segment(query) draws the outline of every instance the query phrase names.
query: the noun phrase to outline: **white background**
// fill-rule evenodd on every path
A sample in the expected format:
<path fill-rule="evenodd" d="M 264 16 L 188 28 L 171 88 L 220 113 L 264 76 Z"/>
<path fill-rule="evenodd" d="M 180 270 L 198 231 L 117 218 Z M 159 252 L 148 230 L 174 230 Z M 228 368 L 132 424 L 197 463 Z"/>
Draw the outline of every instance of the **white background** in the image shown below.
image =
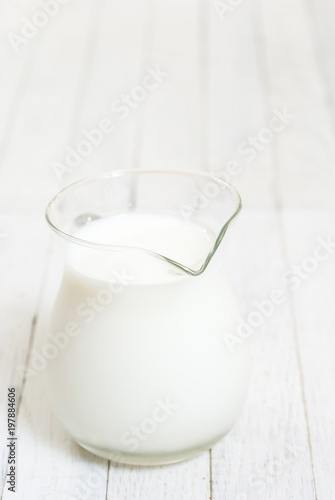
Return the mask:
<path fill-rule="evenodd" d="M 335 100 L 335 3 L 331 0 L 224 0 L 214 3 L 210 0 L 71 0 L 51 16 L 38 17 L 41 8 L 39 2 L 2 0 L 0 6 L 0 164 L 1 345 L 0 349 L 1 457 L 0 481 L 3 498 L 56 500 L 91 499 L 164 500 L 335 499 L 335 405 L 334 401 L 335 249 L 323 253 L 322 263 L 312 259 L 321 239 L 335 241 L 334 216 Z M 143 468 L 116 466 L 85 452 L 72 442 L 53 416 L 37 377 L 27 379 L 18 367 L 28 366 L 31 350 L 41 345 L 60 269 L 43 216 L 46 203 L 61 187 L 81 177 L 119 168 L 144 168 L 225 171 L 232 161 L 238 162 L 239 171 L 229 179 L 241 192 L 245 210 L 232 230 L 226 249 L 227 271 L 245 319 L 275 289 L 283 290 L 285 301 L 252 333 L 253 373 L 248 400 L 238 424 L 223 441 L 199 458 L 169 467 Z M 15 384 L 20 392 L 17 424 L 19 473 L 15 497 L 5 486 L 7 425 L 6 421 L 7 387 Z M 105 118 L 113 119 L 117 129 L 61 179 L 55 172 L 55 162 L 64 163 L 67 147 L 75 148 L 84 137 L 83 130 L 92 130 Z M 121 121 L 110 105 L 140 84 L 148 69 L 159 65 L 168 75 Z M 277 112 L 286 109 L 292 118 L 279 133 L 264 132 Z M 46 25 L 30 30 L 30 38 L 20 38 L 28 20 Z M 300 272 L 292 266 L 300 266 L 303 277 L 284 283 L 285 272 Z M 246 154 L 245 145 L 256 136 L 260 145 Z"/>

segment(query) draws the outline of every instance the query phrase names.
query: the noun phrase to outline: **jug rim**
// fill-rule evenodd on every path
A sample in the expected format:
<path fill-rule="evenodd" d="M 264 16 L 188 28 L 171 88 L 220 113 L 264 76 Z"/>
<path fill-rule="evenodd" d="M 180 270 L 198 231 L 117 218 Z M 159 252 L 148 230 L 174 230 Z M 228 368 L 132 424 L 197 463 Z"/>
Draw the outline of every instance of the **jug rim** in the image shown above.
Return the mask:
<path fill-rule="evenodd" d="M 152 170 L 130 169 L 112 171 L 91 177 L 83 178 L 72 183 L 60 190 L 48 203 L 45 212 L 45 218 L 50 228 L 63 239 L 75 244 L 100 250 L 113 251 L 131 250 L 143 252 L 153 257 L 160 259 L 192 276 L 198 276 L 205 270 L 214 255 L 231 223 L 242 209 L 242 202 L 240 194 L 234 186 L 219 177 L 209 173 L 194 171 L 170 170 Z M 206 179 L 217 183 L 223 189 L 227 189 L 230 193 L 235 203 L 235 209 L 233 213 L 224 224 L 215 239 L 214 244 L 200 268 L 196 270 L 192 269 L 157 252 L 139 247 L 99 243 L 79 238 L 61 229 L 52 220 L 51 211 L 63 198 L 76 189 L 101 180 L 125 176 L 130 174 L 171 174 Z"/>

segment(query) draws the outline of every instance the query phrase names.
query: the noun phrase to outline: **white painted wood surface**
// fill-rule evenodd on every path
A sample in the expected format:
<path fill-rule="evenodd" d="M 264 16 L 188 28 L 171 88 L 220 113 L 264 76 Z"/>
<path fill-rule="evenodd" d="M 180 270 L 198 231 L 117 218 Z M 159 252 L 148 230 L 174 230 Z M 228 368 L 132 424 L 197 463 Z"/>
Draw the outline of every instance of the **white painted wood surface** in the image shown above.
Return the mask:
<path fill-rule="evenodd" d="M 20 33 L 23 16 L 31 20 L 40 7 L 39 1 L 3 1 L 0 6 L 0 67 L 0 257 L 1 285 L 0 404 L 1 410 L 0 445 L 0 489 L 5 500 L 14 497 L 7 489 L 6 407 L 7 387 L 15 384 L 20 393 L 17 425 L 19 474 L 15 499 L 34 500 L 164 500 L 335 499 L 335 383 L 334 304 L 335 249 L 323 253 L 324 260 L 304 274 L 296 290 L 283 277 L 296 266 L 309 266 L 320 239 L 335 241 L 334 217 L 335 157 L 335 75 L 333 62 L 335 9 L 331 0 L 217 1 L 136 0 L 112 1 L 74 0 L 60 7 L 58 13 L 15 53 L 8 40 L 8 32 Z M 129 467 L 113 464 L 85 452 L 70 440 L 52 413 L 38 377 L 26 377 L 24 371 L 34 350 L 42 344 L 49 311 L 61 272 L 61 262 L 43 219 L 44 206 L 61 186 L 86 175 L 118 168 L 178 168 L 186 170 L 210 170 L 226 177 L 232 162 L 241 168 L 229 178 L 240 189 L 245 207 L 226 244 L 227 270 L 245 318 L 255 309 L 255 302 L 266 300 L 273 289 L 283 290 L 285 301 L 252 333 L 253 372 L 248 400 L 238 424 L 222 442 L 196 459 L 168 467 Z M 90 130 L 109 117 L 117 127 L 82 162 L 61 178 L 56 176 L 54 162 L 64 162 L 67 147 L 75 147 L 83 137 L 83 129 Z M 169 74 L 123 121 L 111 109 L 111 103 L 140 84 L 148 68 L 158 65 Z M 282 112 L 285 107 L 296 116 L 250 159 L 240 145 L 269 125 L 276 109 Z"/>

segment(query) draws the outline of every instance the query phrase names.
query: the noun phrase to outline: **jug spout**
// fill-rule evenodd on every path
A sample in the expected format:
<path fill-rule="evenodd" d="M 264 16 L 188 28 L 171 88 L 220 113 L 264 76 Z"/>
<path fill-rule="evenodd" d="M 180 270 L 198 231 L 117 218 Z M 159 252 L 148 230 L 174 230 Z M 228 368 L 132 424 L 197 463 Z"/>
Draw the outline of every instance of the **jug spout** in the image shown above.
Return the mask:
<path fill-rule="evenodd" d="M 207 229 L 210 236 L 210 246 L 207 253 L 204 257 L 200 266 L 191 267 L 183 266 L 185 271 L 192 276 L 197 276 L 204 272 L 220 245 L 230 225 L 242 209 L 242 204 L 240 196 L 236 189 L 227 183 L 222 182 L 220 179 L 214 178 L 205 186 L 205 189 L 211 189 L 210 194 L 198 193 L 193 197 L 193 205 L 184 205 L 183 209 L 187 215 L 187 219 L 200 226 Z"/>
<path fill-rule="evenodd" d="M 173 266 L 192 276 L 198 276 L 204 272 L 220 245 L 230 225 L 242 209 L 242 205 L 241 198 L 237 190 L 233 186 L 217 177 L 205 174 L 192 174 L 192 179 L 189 183 L 188 189 L 184 189 L 183 200 L 179 206 L 179 213 L 184 225 L 184 230 L 192 240 L 190 229 L 193 225 L 202 231 L 203 235 L 207 237 L 207 245 L 202 245 L 193 241 L 187 242 L 181 242 L 180 244 L 191 248 L 193 244 L 195 250 L 192 264 L 189 259 L 184 261 L 176 261 L 166 254 L 165 260 Z"/>

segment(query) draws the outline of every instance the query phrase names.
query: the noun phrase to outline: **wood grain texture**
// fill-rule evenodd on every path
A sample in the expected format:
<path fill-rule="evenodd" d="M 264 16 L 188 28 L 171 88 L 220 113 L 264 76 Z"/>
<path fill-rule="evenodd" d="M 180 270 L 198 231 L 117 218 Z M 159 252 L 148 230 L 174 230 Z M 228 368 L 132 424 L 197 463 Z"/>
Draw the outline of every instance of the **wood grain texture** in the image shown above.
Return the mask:
<path fill-rule="evenodd" d="M 144 110 L 140 166 L 146 168 L 192 170 L 197 170 L 201 168 L 202 148 L 202 139 L 200 135 L 202 119 L 200 101 L 201 84 L 200 73 L 199 45 L 203 42 L 199 18 L 199 3 L 187 0 L 181 2 L 162 0 L 157 0 L 153 10 L 153 35 L 151 45 L 148 49 L 147 59 L 158 65 L 168 74 L 165 79 L 151 96 Z"/>
<path fill-rule="evenodd" d="M 24 96 L 7 145 L 7 152 L 2 161 L 2 182 L 6 187 L 0 202 L 8 209 L 19 205 L 22 211 L 25 205 L 31 209 L 38 210 L 41 215 L 49 199 L 59 188 L 59 181 L 53 168 L 53 162 L 62 158 L 64 147 L 69 135 L 69 126 L 74 111 L 76 94 L 81 83 L 82 66 L 85 56 L 85 44 L 87 39 L 92 11 L 92 3 L 86 0 L 79 7 L 74 3 L 66 5 L 66 16 L 58 15 L 45 31 L 40 31 L 41 41 L 37 48 L 34 63 Z M 79 27 L 75 32 L 72 28 L 75 24 Z M 64 35 L 59 39 L 61 31 Z M 26 50 L 31 49 L 28 44 Z"/>
<path fill-rule="evenodd" d="M 295 498 L 314 499 L 313 484 L 309 483 L 312 475 L 311 461 L 299 370 L 295 353 L 295 344 L 292 321 L 283 275 L 286 270 L 281 253 L 280 233 L 278 229 L 277 216 L 275 210 L 250 210 L 240 216 L 240 227 L 235 229 L 235 234 L 226 249 L 227 268 L 230 280 L 233 285 L 241 306 L 241 316 L 252 326 L 252 315 L 262 303 L 267 302 L 268 316 L 262 314 L 259 328 L 254 325 L 249 332 L 253 364 L 252 378 L 248 400 L 241 418 L 231 434 L 212 450 L 213 498 L 241 499 L 278 498 Z M 268 304 L 273 289 L 282 290 L 283 304 L 275 306 Z"/>
<path fill-rule="evenodd" d="M 335 43 L 335 36 L 333 28 L 335 17 L 335 4 L 329 0 L 310 0 L 307 5 L 307 14 L 309 18 L 312 34 L 314 41 L 318 67 L 327 88 L 325 98 L 333 133 L 335 129 L 335 123 L 334 119 L 335 113 L 335 68 L 334 61 L 330 47 L 334 47 Z"/>
<path fill-rule="evenodd" d="M 0 205 L 1 335 L 0 366 L 2 423 L 0 429 L 0 490 L 5 500 L 12 498 L 5 485 L 7 461 L 5 416 L 7 387 L 15 384 L 20 392 L 18 427 L 19 478 L 16 499 L 53 500 L 210 500 L 284 499 L 325 500 L 335 498 L 334 465 L 334 343 L 333 282 L 335 250 L 331 245 L 313 271 L 313 256 L 320 238 L 334 240 L 334 68 L 333 61 L 335 9 L 329 0 L 242 1 L 219 13 L 217 6 L 228 2 L 144 0 L 70 2 L 16 54 L 8 43 L 7 32 L 20 30 L 21 16 L 31 17 L 40 5 L 34 1 L 5 2 L 1 3 L 0 30 L 4 43 L 0 47 L 2 74 L 0 81 Z M 42 383 L 42 373 L 36 377 L 26 377 L 23 367 L 30 363 L 35 351 L 42 349 L 50 308 L 61 275 L 62 259 L 50 242 L 43 218 L 44 205 L 60 186 L 81 177 L 118 168 L 172 168 L 186 170 L 208 170 L 226 175 L 228 162 L 239 162 L 241 170 L 229 178 L 241 191 L 245 208 L 226 240 L 227 271 L 245 319 L 275 288 L 283 291 L 284 301 L 252 332 L 250 343 L 254 364 L 248 401 L 237 425 L 222 442 L 196 459 L 165 467 L 126 467 L 97 458 L 81 449 L 69 438 L 51 411 Z M 94 129 L 107 116 L 118 126 L 78 166 L 60 180 L 53 169 L 54 161 L 65 162 L 67 147 L 75 148 L 86 130 Z M 170 74 L 121 121 L 110 105 L 141 84 L 148 67 L 159 65 Z M 282 112 L 285 107 L 297 116 L 250 160 L 240 145 L 268 127 L 275 108 Z M 307 266 L 300 285 L 293 291 L 294 265 Z"/>
<path fill-rule="evenodd" d="M 111 464 L 110 468 L 107 500 L 113 500 L 116 498 L 122 500 L 127 500 L 130 498 L 138 500 L 150 500 L 156 498 L 160 498 L 166 500 L 174 499 L 179 500 L 187 499 L 192 500 L 208 500 L 210 497 L 210 473 L 209 454 L 208 452 L 195 459 L 182 463 L 168 466 L 151 468 L 118 466 Z"/>
<path fill-rule="evenodd" d="M 1 228 L 4 234 L 0 249 L 1 289 L 2 304 L 1 313 L 1 322 L 0 379 L 2 384 L 1 388 L 0 401 L 1 412 L 3 416 L 0 433 L 1 445 L 1 488 L 3 488 L 6 470 L 8 450 L 6 446 L 7 429 L 5 415 L 7 411 L 7 387 L 15 385 L 19 392 L 24 376 L 24 369 L 30 346 L 30 339 L 36 318 L 37 306 L 44 269 L 47 246 L 46 234 L 39 220 L 23 214 L 19 211 L 18 213 L 2 216 L 0 220 Z M 36 234 L 35 238 L 31 238 L 31 230 Z"/>
<path fill-rule="evenodd" d="M 335 347 L 334 336 L 334 296 L 335 248 L 334 211 L 319 209 L 307 213 L 301 210 L 285 211 L 284 220 L 290 266 L 301 266 L 303 271 L 302 278 L 295 276 L 294 289 L 291 299 L 295 310 L 294 326 L 297 334 L 304 388 L 315 479 L 317 498 L 334 498 L 335 459 L 334 436 L 335 423 L 334 392 L 335 369 L 334 364 Z M 315 253 L 321 241 L 324 245 L 321 253 Z M 320 260 L 315 260 L 315 255 L 320 256 Z M 333 244 L 327 247 L 327 242 Z M 297 231 L 298 226 L 301 230 Z"/>
<path fill-rule="evenodd" d="M 30 355 L 27 360 L 27 375 L 22 394 L 22 402 L 17 423 L 18 449 L 20 464 L 25 464 L 20 471 L 20 486 L 16 494 L 18 498 L 28 498 L 52 500 L 61 500 L 93 498 L 104 499 L 106 495 L 107 473 L 107 461 L 95 457 L 83 450 L 71 440 L 53 414 L 45 393 L 43 381 L 43 368 L 35 375 L 30 375 L 30 370 L 39 365 L 34 362 L 36 353 L 42 353 L 47 340 L 48 323 L 50 308 L 54 298 L 62 271 L 62 262 L 57 247 L 54 251 L 48 254 L 48 265 L 46 275 L 41 287 L 41 295 L 37 312 L 38 318 L 35 329 Z M 11 498 L 12 493 L 6 489 L 3 498 L 7 499 Z"/>
<path fill-rule="evenodd" d="M 277 190 L 285 207 L 317 207 L 324 203 L 333 207 L 334 201 L 332 182 L 324 181 L 333 179 L 333 164 L 335 156 L 334 140 L 326 97 L 327 87 L 321 73 L 317 58 L 316 48 L 305 2 L 298 0 L 283 2 L 276 1 L 271 3 L 259 0 L 261 21 L 258 26 L 263 35 L 260 39 L 262 45 L 258 47 L 262 57 L 263 76 L 268 103 L 268 114 L 274 106 L 282 110 L 285 106 L 291 115 L 295 115 L 283 133 L 277 135 L 276 147 L 280 158 L 280 165 L 275 180 Z M 282 29 L 285 24 L 285 37 Z M 303 178 L 303 187 L 300 185 Z"/>
<path fill-rule="evenodd" d="M 124 111 L 118 111 L 123 104 L 121 96 L 128 95 L 141 83 L 146 73 L 145 66 L 148 61 L 144 61 L 148 34 L 153 28 L 150 24 L 150 4 L 149 0 L 129 1 L 123 3 L 113 2 L 105 2 L 101 11 L 101 18 L 97 31 L 94 52 L 91 66 L 83 76 L 82 84 L 86 89 L 78 106 L 78 112 L 73 123 L 73 128 L 69 143 L 73 147 L 84 138 L 83 131 L 96 129 L 103 119 L 111 120 L 115 129 L 111 134 L 104 134 L 102 142 L 68 175 L 64 177 L 65 183 L 71 182 L 79 178 L 112 170 L 136 167 L 136 158 L 137 134 L 142 114 L 141 109 L 146 106 L 146 100 L 138 103 L 131 99 L 134 109 L 128 107 L 129 114 L 124 117 Z"/>
<path fill-rule="evenodd" d="M 13 131 L 12 129 L 17 113 L 20 108 L 28 82 L 35 55 L 36 47 L 41 41 L 38 37 L 31 39 L 28 45 L 24 44 L 16 46 L 11 43 L 11 36 L 19 34 L 22 23 L 20 16 L 26 14 L 34 8 L 34 1 L 22 1 L 14 2 L 6 1 L 1 3 L 0 8 L 0 34 L 2 42 L 0 45 L 0 56 L 1 64 L 3 69 L 0 81 L 0 91 L 2 98 L 0 102 L 0 155 L 4 156 L 8 141 Z"/>

